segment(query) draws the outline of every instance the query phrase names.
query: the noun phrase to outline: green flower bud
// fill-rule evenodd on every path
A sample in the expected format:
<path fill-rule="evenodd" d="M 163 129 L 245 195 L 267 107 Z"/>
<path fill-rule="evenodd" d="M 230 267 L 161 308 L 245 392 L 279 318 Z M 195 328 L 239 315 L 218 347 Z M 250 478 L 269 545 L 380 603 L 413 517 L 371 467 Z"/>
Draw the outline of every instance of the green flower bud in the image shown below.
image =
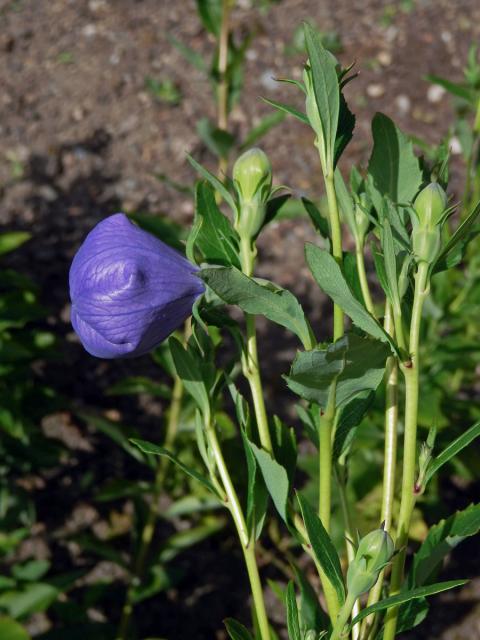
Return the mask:
<path fill-rule="evenodd" d="M 265 202 L 270 194 L 272 183 L 272 167 L 267 155 L 260 148 L 252 148 L 241 155 L 236 161 L 233 168 L 233 176 L 236 188 L 242 202 L 249 202 L 259 197 Z"/>
<path fill-rule="evenodd" d="M 437 256 L 441 246 L 441 229 L 437 227 L 431 229 L 418 227 L 412 231 L 412 241 L 413 251 L 416 258 L 417 262 L 422 262 L 432 263 Z"/>
<path fill-rule="evenodd" d="M 251 238 L 255 237 L 264 222 L 266 211 L 266 204 L 270 196 L 272 187 L 272 171 L 271 164 L 266 154 L 260 148 L 252 148 L 240 156 L 236 161 L 233 168 L 234 183 L 239 197 L 239 213 L 236 227 L 239 234 Z"/>
<path fill-rule="evenodd" d="M 440 223 L 443 214 L 447 206 L 447 196 L 441 185 L 436 182 L 432 182 L 422 189 L 415 200 L 414 207 L 416 213 L 418 217 L 419 225 L 422 227 L 431 229 Z"/>
<path fill-rule="evenodd" d="M 394 544 L 392 539 L 388 533 L 382 528 L 369 532 L 360 542 L 354 559 L 349 566 L 347 574 L 347 588 L 349 594 L 356 598 L 370 590 L 375 584 L 378 578 L 380 572 L 390 560 L 394 552 Z"/>

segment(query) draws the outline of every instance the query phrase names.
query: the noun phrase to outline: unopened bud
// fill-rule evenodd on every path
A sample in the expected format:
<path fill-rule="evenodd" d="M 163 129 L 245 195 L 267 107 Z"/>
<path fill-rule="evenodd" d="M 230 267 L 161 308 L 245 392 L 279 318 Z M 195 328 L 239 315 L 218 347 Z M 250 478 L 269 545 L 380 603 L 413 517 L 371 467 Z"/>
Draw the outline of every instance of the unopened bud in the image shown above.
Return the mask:
<path fill-rule="evenodd" d="M 422 189 L 415 200 L 414 207 L 416 213 L 418 217 L 419 225 L 424 228 L 432 229 L 441 222 L 442 216 L 447 206 L 447 196 L 441 185 L 436 182 L 432 182 Z"/>
<path fill-rule="evenodd" d="M 271 194 L 272 182 L 272 170 L 270 162 L 266 154 L 260 148 L 252 148 L 240 156 L 235 163 L 233 169 L 234 184 L 239 198 L 239 213 L 236 223 L 236 229 L 241 236 L 251 239 L 255 237 L 261 228 L 265 218 L 266 210 L 266 204 Z"/>
<path fill-rule="evenodd" d="M 371 589 L 375 584 L 378 578 L 380 572 L 388 563 L 393 555 L 394 551 L 394 544 L 392 539 L 388 533 L 382 528 L 369 532 L 360 542 L 354 559 L 349 566 L 347 574 L 347 585 L 348 593 L 357 598 Z"/>

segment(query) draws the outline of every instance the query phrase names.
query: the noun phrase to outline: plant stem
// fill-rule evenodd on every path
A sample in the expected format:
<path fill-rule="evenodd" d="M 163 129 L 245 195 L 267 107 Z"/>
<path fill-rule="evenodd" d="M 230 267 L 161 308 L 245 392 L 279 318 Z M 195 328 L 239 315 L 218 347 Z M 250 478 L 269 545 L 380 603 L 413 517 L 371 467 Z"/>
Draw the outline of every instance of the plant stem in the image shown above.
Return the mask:
<path fill-rule="evenodd" d="M 403 471 L 400 509 L 397 527 L 396 547 L 398 552 L 393 564 L 390 588 L 390 596 L 399 593 L 403 579 L 406 554 L 411 518 L 416 500 L 415 483 L 417 430 L 419 387 L 419 343 L 422 311 L 424 301 L 428 293 L 428 273 L 429 265 L 422 261 L 418 267 L 415 277 L 415 289 L 410 328 L 409 343 L 410 361 L 401 365 L 405 381 L 405 424 L 403 462 Z M 384 640 L 393 640 L 395 636 L 398 614 L 398 606 L 388 610 L 385 620 Z"/>
<path fill-rule="evenodd" d="M 384 523 L 385 530 L 391 534 L 396 468 L 398 409 L 398 362 L 396 356 L 390 356 L 387 360 L 385 377 L 386 389 L 384 426 L 385 434 L 383 480 L 383 489 L 380 522 Z M 367 606 L 371 606 L 379 601 L 382 590 L 384 574 L 382 569 L 375 585 L 369 594 Z M 385 308 L 384 328 L 388 334 L 394 337 L 394 325 L 391 305 L 387 301 Z M 362 640 L 366 640 L 372 631 L 378 616 L 370 615 L 363 621 L 361 631 Z"/>
<path fill-rule="evenodd" d="M 232 0 L 222 0 L 222 18 L 218 46 L 218 76 L 219 78 L 217 86 L 217 125 L 220 130 L 226 131 L 228 127 L 228 93 L 229 89 L 227 72 L 228 64 L 229 33 L 230 29 L 230 17 L 231 9 L 233 4 Z M 226 172 L 228 162 L 226 157 L 219 157 L 218 177 L 222 180 Z"/>
<path fill-rule="evenodd" d="M 255 321 L 255 316 L 245 313 L 246 331 L 246 336 L 247 340 L 245 357 L 242 360 L 243 373 L 249 384 L 253 402 L 255 414 L 261 445 L 268 453 L 273 454 L 273 449 L 264 400 L 258 355 Z M 256 253 L 256 249 L 252 246 L 250 239 L 242 236 L 240 244 L 240 254 L 242 269 L 243 273 L 250 277 L 253 271 Z"/>
<path fill-rule="evenodd" d="M 344 464 L 338 464 L 336 470 L 336 474 L 340 501 L 344 523 L 344 527 L 348 565 L 355 559 L 355 549 L 353 545 L 355 541 L 355 536 L 348 499 L 346 488 L 346 470 Z M 356 599 L 352 608 L 352 618 L 360 613 L 360 600 Z M 360 629 L 357 624 L 352 630 L 352 640 L 358 640 L 360 633 Z"/>
<path fill-rule="evenodd" d="M 375 312 L 369 286 L 365 267 L 364 248 L 364 241 L 359 239 L 356 242 L 356 252 L 355 250 L 357 270 L 362 293 L 367 310 L 375 317 Z"/>
<path fill-rule="evenodd" d="M 350 617 L 355 602 L 355 598 L 348 594 L 347 595 L 346 600 L 339 613 L 336 621 L 331 635 L 329 640 L 336 640 L 342 636 L 342 632 Z"/>
<path fill-rule="evenodd" d="M 249 535 L 243 512 L 229 473 L 212 421 L 208 418 L 206 422 L 206 434 L 212 450 L 217 468 L 226 494 L 226 503 L 234 521 L 241 544 L 250 583 L 256 617 L 260 631 L 261 640 L 270 640 L 270 630 L 264 601 L 263 592 L 256 561 L 254 537 Z"/>
<path fill-rule="evenodd" d="M 342 241 L 342 236 L 338 206 L 334 184 L 334 175 L 332 170 L 324 177 L 328 204 L 330 225 L 332 250 L 332 255 L 340 266 L 343 262 Z M 342 310 L 338 305 L 334 305 L 334 341 L 343 336 L 344 332 L 344 315 Z"/>

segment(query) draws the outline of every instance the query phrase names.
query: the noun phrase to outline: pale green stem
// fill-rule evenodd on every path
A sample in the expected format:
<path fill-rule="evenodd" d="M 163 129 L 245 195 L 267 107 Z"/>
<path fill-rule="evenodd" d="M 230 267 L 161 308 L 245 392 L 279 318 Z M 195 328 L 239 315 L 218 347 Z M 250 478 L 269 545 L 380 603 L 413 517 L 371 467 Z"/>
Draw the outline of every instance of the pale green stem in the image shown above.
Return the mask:
<path fill-rule="evenodd" d="M 344 528 L 346 544 L 346 548 L 348 565 L 352 563 L 355 557 L 355 550 L 354 546 L 356 536 L 354 530 L 346 488 L 346 471 L 343 465 L 339 465 L 336 473 L 340 502 L 344 523 Z M 353 605 L 351 614 L 352 619 L 359 614 L 361 608 L 360 601 L 357 597 Z M 352 630 L 352 640 L 358 640 L 360 633 L 359 625 L 355 625 Z"/>
<path fill-rule="evenodd" d="M 229 91 L 227 70 L 228 62 L 229 35 L 230 29 L 230 15 L 233 4 L 233 0 L 222 0 L 222 18 L 218 43 L 218 76 L 219 78 L 217 86 L 217 125 L 220 130 L 227 131 L 228 125 L 228 95 Z M 226 157 L 219 157 L 218 175 L 220 180 L 224 179 L 227 169 L 228 162 Z"/>
<path fill-rule="evenodd" d="M 386 386 L 385 415 L 384 422 L 385 437 L 384 450 L 383 489 L 380 522 L 384 523 L 385 530 L 391 534 L 395 485 L 397 441 L 398 409 L 398 362 L 396 356 L 391 356 L 387 359 L 385 376 Z M 369 594 L 367 606 L 371 606 L 379 601 L 382 590 L 384 574 L 382 569 L 375 585 Z M 372 615 L 363 620 L 361 632 L 362 640 L 366 640 L 372 631 L 378 616 Z M 394 337 L 394 329 L 391 305 L 387 302 L 385 308 L 384 328 L 388 334 Z"/>
<path fill-rule="evenodd" d="M 418 407 L 419 391 L 419 343 L 422 311 L 424 301 L 428 293 L 428 263 L 420 262 L 415 278 L 415 289 L 410 328 L 409 343 L 410 361 L 401 365 L 405 380 L 405 424 L 403 462 L 403 471 L 400 509 L 397 527 L 396 547 L 398 551 L 393 563 L 390 587 L 390 596 L 396 595 L 399 591 L 403 582 L 406 553 L 411 519 L 416 500 L 415 481 Z M 398 606 L 388 610 L 385 620 L 384 640 L 394 640 L 398 616 Z"/>
<path fill-rule="evenodd" d="M 365 267 L 364 246 L 364 241 L 356 238 L 356 252 L 355 250 L 357 270 L 359 278 L 362 293 L 367 310 L 374 316 L 375 316 L 374 306 L 370 291 Z"/>
<path fill-rule="evenodd" d="M 268 453 L 273 454 L 273 449 L 264 400 L 258 355 L 255 321 L 255 316 L 246 313 L 245 317 L 247 338 L 246 353 L 242 361 L 243 372 L 249 384 L 252 397 L 261 445 Z M 253 273 L 256 254 L 256 249 L 253 247 L 249 238 L 241 237 L 240 248 L 240 254 L 242 269 L 243 273 L 250 277 Z"/>
<path fill-rule="evenodd" d="M 333 171 L 325 176 L 325 183 L 328 205 L 330 225 L 332 250 L 332 255 L 340 266 L 343 262 L 342 239 L 342 234 L 338 206 L 335 189 Z M 343 311 L 338 305 L 334 305 L 334 341 L 343 336 L 344 332 L 344 316 Z"/>
<path fill-rule="evenodd" d="M 226 496 L 226 503 L 234 521 L 241 544 L 249 578 L 255 613 L 260 632 L 261 640 L 270 640 L 270 630 L 264 601 L 263 592 L 256 560 L 254 539 L 249 537 L 244 515 L 224 459 L 214 426 L 208 418 L 206 424 L 206 434 L 212 450 L 218 472 L 222 481 Z"/>
<path fill-rule="evenodd" d="M 342 632 L 350 617 L 355 603 L 355 599 L 351 594 L 347 594 L 346 600 L 339 613 L 336 621 L 331 635 L 329 640 L 337 640 L 342 637 L 343 633 Z"/>

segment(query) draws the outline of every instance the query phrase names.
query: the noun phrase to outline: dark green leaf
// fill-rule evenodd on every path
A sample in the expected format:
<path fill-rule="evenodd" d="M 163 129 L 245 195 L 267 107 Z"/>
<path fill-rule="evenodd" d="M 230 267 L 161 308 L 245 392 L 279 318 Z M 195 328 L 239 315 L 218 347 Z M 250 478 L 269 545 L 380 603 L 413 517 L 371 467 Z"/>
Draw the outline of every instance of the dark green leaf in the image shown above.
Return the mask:
<path fill-rule="evenodd" d="M 228 618 L 224 620 L 225 626 L 229 635 L 232 640 L 253 640 L 253 637 L 247 629 L 239 622 L 232 618 Z"/>
<path fill-rule="evenodd" d="M 223 4 L 222 0 L 196 0 L 197 10 L 205 29 L 217 37 L 220 32 L 222 17 L 222 8 Z"/>
<path fill-rule="evenodd" d="M 191 468 L 186 465 L 167 449 L 144 440 L 136 439 L 131 439 L 131 442 L 142 451 L 149 454 L 157 455 L 166 457 L 188 475 L 197 481 L 210 491 L 219 497 L 218 493 L 212 484 L 209 479 L 199 473 L 194 469 Z"/>
<path fill-rule="evenodd" d="M 418 158 L 414 155 L 412 143 L 395 125 L 391 119 L 380 113 L 376 113 L 372 123 L 372 130 L 374 142 L 372 154 L 370 158 L 368 170 L 374 181 L 376 188 L 384 195 L 388 195 L 393 202 L 407 203 L 412 201 L 422 182 L 422 175 L 419 164 Z"/>
<path fill-rule="evenodd" d="M 480 420 L 471 427 L 456 439 L 445 449 L 437 456 L 432 460 L 427 469 L 425 477 L 425 484 L 427 484 L 433 475 L 445 464 L 473 441 L 480 436 Z"/>
<path fill-rule="evenodd" d="M 8 591 L 3 592 L 0 596 L 0 608 L 14 618 L 20 618 L 44 611 L 56 600 L 60 591 L 48 583 L 37 583 L 29 584 L 20 590 Z"/>
<path fill-rule="evenodd" d="M 426 599 L 420 598 L 401 605 L 399 612 L 397 626 L 397 634 L 398 634 L 411 629 L 419 625 L 427 616 L 429 609 L 429 605 Z"/>
<path fill-rule="evenodd" d="M 317 594 L 305 575 L 298 567 L 293 566 L 297 583 L 300 590 L 300 623 L 301 629 L 305 632 L 311 630 L 315 630 L 317 634 L 329 628 L 329 620 L 327 615 L 321 608 Z"/>
<path fill-rule="evenodd" d="M 187 158 L 191 164 L 203 178 L 207 180 L 221 196 L 229 206 L 233 212 L 237 212 L 237 206 L 231 194 L 221 181 L 213 174 L 200 164 L 191 156 L 187 154 Z"/>
<path fill-rule="evenodd" d="M 165 398 L 168 399 L 171 395 L 171 390 L 169 386 L 155 381 L 149 378 L 141 376 L 129 376 L 109 387 L 107 391 L 107 395 L 127 395 L 148 394 L 155 397 Z"/>
<path fill-rule="evenodd" d="M 228 266 L 232 265 L 240 267 L 238 255 L 238 237 L 229 220 L 222 214 L 215 200 L 215 194 L 213 188 L 209 183 L 202 181 L 197 184 L 195 208 L 197 219 L 200 221 L 196 233 L 195 244 L 204 256 L 205 261 Z"/>
<path fill-rule="evenodd" d="M 286 603 L 287 623 L 288 634 L 289 640 L 303 640 L 300 632 L 299 617 L 295 591 L 295 587 L 293 581 L 289 581 L 285 596 Z"/>
<path fill-rule="evenodd" d="M 318 32 L 307 23 L 304 26 L 305 40 L 312 76 L 313 87 L 323 134 L 327 161 L 333 162 L 335 150 L 335 145 L 339 121 L 340 101 L 340 91 L 336 69 L 335 58 L 323 46 Z"/>
<path fill-rule="evenodd" d="M 343 604 L 345 596 L 345 592 L 342 572 L 339 558 L 336 550 L 319 517 L 307 501 L 301 495 L 297 495 L 310 544 L 317 560 L 326 576 L 334 588 L 337 594 L 341 604 Z"/>
<path fill-rule="evenodd" d="M 248 479 L 247 492 L 247 504 L 246 515 L 247 527 L 251 535 L 253 533 L 254 539 L 258 539 L 261 531 L 268 504 L 268 493 L 257 461 L 243 428 L 241 432 L 247 464 Z"/>
<path fill-rule="evenodd" d="M 302 202 L 315 228 L 323 238 L 329 240 L 330 235 L 328 222 L 321 214 L 317 207 L 313 202 L 306 198 L 302 198 Z"/>
<path fill-rule="evenodd" d="M 270 454 L 256 446 L 255 444 L 249 441 L 248 443 L 254 455 L 262 473 L 266 486 L 276 508 L 283 520 L 287 523 L 287 504 L 290 487 L 288 475 L 286 469 L 273 459 Z"/>
<path fill-rule="evenodd" d="M 169 340 L 169 346 L 178 376 L 181 378 L 188 393 L 193 397 L 199 408 L 202 412 L 203 416 L 207 416 L 210 411 L 210 402 L 208 392 L 198 363 L 192 354 L 184 348 L 180 342 L 172 336 Z"/>
<path fill-rule="evenodd" d="M 384 599 L 373 605 L 367 607 L 360 612 L 352 621 L 351 627 L 356 624 L 366 617 L 373 613 L 405 603 L 418 598 L 422 598 L 464 585 L 468 580 L 454 580 L 434 584 L 425 587 L 421 587 Z"/>
<path fill-rule="evenodd" d="M 426 538 L 414 556 L 411 570 L 409 576 L 409 587 L 422 586 L 437 569 L 447 554 L 466 538 L 477 534 L 480 530 L 480 504 L 476 504 L 454 514 L 448 518 L 431 527 Z"/>
<path fill-rule="evenodd" d="M 354 114 L 350 110 L 342 93 L 340 93 L 340 108 L 338 122 L 338 127 L 335 140 L 334 151 L 334 167 L 336 166 L 344 150 L 352 138 L 356 119 Z"/>
<path fill-rule="evenodd" d="M 356 299 L 348 286 L 340 267 L 333 257 L 326 251 L 307 242 L 305 249 L 307 262 L 315 279 L 324 292 L 337 304 L 341 307 L 357 326 L 374 337 L 389 344 L 393 351 L 397 350 L 396 345 L 375 318 Z"/>
<path fill-rule="evenodd" d="M 290 198 L 290 194 L 284 194 L 273 198 L 268 201 L 266 207 L 266 213 L 264 221 L 261 228 L 262 229 L 276 217 L 280 210 L 283 206 Z"/>
<path fill-rule="evenodd" d="M 360 423 L 373 402 L 375 395 L 373 391 L 369 391 L 358 395 L 342 407 L 338 415 L 338 419 L 335 431 L 333 447 L 333 457 L 335 461 L 350 448 L 357 427 Z"/>
<path fill-rule="evenodd" d="M 306 319 L 302 308 L 295 297 L 288 291 L 280 288 L 259 284 L 233 267 L 227 268 L 204 268 L 199 275 L 218 296 L 228 304 L 236 304 L 244 311 L 251 314 L 263 315 L 272 321 L 283 326 L 296 334 L 304 345 L 312 345 L 311 329 Z"/>
<path fill-rule="evenodd" d="M 230 133 L 213 125 L 208 118 L 201 118 L 197 123 L 197 133 L 210 151 L 216 156 L 222 158 L 227 158 L 235 142 L 234 136 Z"/>

